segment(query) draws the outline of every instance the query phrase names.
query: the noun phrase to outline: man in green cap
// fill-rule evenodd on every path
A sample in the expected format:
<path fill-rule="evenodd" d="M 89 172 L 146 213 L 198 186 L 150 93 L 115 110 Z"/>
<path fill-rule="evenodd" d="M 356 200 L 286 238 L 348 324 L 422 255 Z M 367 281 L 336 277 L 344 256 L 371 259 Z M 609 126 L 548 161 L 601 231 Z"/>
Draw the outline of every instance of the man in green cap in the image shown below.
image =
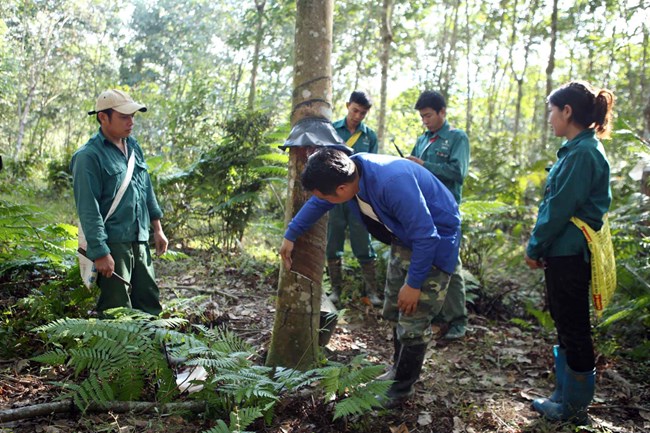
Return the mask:
<path fill-rule="evenodd" d="M 157 254 L 165 254 L 168 243 L 160 222 L 162 213 L 155 196 L 141 147 L 131 135 L 135 113 L 148 111 L 145 106 L 136 102 L 122 90 L 112 89 L 101 93 L 96 102 L 95 109 L 87 114 L 95 115 L 100 127 L 98 132 L 83 146 L 74 153 L 71 163 L 75 201 L 81 227 L 87 243 L 85 255 L 94 262 L 98 273 L 97 284 L 101 291 L 96 310 L 102 316 L 104 311 L 112 308 L 123 307 L 138 309 L 157 316 L 162 310 L 148 243 L 150 226 L 153 227 L 153 237 Z"/>
<path fill-rule="evenodd" d="M 365 295 L 373 306 L 382 306 L 382 301 L 378 295 L 375 264 L 376 254 L 370 242 L 370 236 L 364 224 L 351 212 L 347 203 L 337 205 L 329 211 L 327 242 L 326 250 L 327 262 L 331 286 L 330 300 L 338 306 L 343 283 L 342 262 L 346 232 L 348 228 L 352 251 L 359 262 L 361 267 L 364 284 Z M 346 105 L 347 111 L 346 117 L 333 123 L 334 128 L 343 141 L 356 153 L 364 152 L 377 153 L 378 145 L 376 133 L 363 122 L 372 106 L 372 102 L 369 96 L 363 91 L 353 91 Z"/>

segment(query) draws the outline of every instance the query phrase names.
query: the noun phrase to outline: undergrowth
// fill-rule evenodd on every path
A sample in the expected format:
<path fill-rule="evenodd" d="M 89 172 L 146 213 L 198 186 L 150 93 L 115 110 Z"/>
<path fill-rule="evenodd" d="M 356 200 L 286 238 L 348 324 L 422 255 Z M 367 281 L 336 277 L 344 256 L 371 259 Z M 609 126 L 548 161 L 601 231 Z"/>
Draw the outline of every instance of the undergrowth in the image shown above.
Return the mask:
<path fill-rule="evenodd" d="M 202 368 L 206 379 L 191 383 L 199 386 L 200 390 L 186 397 L 205 402 L 208 414 L 218 421 L 209 433 L 241 432 L 260 418 L 267 426 L 273 419 L 275 406 L 281 400 L 303 390 L 322 400 L 325 407 L 333 403 L 333 420 L 352 415 L 362 415 L 379 406 L 378 397 L 385 394 L 391 382 L 374 380 L 383 370 L 383 366 L 371 365 L 361 357 L 354 358 L 349 365 L 332 364 L 304 372 L 285 368 L 273 368 L 255 364 L 256 356 L 255 349 L 230 331 L 222 329 L 209 329 L 178 318 L 160 319 L 133 310 L 117 309 L 110 311 L 114 318 L 106 320 L 90 319 L 60 319 L 34 329 L 50 344 L 51 350 L 32 359 L 51 366 L 64 366 L 73 373 L 70 381 L 55 383 L 63 389 L 60 399 L 71 399 L 80 410 L 84 411 L 92 404 L 105 405 L 112 401 L 152 400 L 158 404 L 173 401 L 181 395 L 176 382 L 177 363 L 170 360 L 181 360 L 185 368 Z"/>

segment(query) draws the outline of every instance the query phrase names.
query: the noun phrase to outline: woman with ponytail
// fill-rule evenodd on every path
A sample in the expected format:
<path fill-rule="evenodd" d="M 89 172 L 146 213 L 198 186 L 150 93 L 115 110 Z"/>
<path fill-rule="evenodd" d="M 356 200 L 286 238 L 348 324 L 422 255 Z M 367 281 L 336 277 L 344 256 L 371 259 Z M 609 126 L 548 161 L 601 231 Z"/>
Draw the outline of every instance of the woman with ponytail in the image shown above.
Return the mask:
<path fill-rule="evenodd" d="M 549 420 L 568 421 L 583 424 L 588 422 L 587 409 L 595 393 L 595 361 L 590 323 L 590 302 L 589 289 L 591 274 L 589 249 L 584 235 L 570 219 L 575 215 L 597 231 L 602 227 L 604 216 L 611 204 L 610 167 L 603 146 L 598 139 L 609 136 L 614 98 L 613 93 L 606 89 L 597 89 L 585 82 L 573 81 L 555 90 L 548 96 L 549 122 L 556 137 L 566 138 L 557 153 L 557 161 L 549 171 L 543 199 L 539 207 L 538 217 L 526 250 L 525 262 L 532 269 L 543 269 L 550 311 L 558 334 L 558 343 L 553 349 L 556 374 L 556 388 L 550 397 L 533 401 L 533 408 Z"/>

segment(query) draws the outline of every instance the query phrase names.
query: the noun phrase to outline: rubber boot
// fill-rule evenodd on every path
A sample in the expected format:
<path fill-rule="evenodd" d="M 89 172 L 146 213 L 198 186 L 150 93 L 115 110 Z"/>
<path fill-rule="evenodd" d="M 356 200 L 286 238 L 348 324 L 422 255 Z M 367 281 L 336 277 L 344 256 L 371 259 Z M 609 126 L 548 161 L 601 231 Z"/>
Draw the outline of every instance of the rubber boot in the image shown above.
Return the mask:
<path fill-rule="evenodd" d="M 339 304 L 343 280 L 342 275 L 342 262 L 340 258 L 335 259 L 328 259 L 327 264 L 330 281 L 331 289 L 331 295 L 330 293 L 329 298 L 337 307 L 341 306 Z"/>
<path fill-rule="evenodd" d="M 386 408 L 393 408 L 398 406 L 411 397 L 415 392 L 414 385 L 418 378 L 422 369 L 427 347 L 427 343 L 401 347 L 399 358 L 395 371 L 394 382 L 387 392 L 386 399 L 381 401 L 382 405 Z"/>
<path fill-rule="evenodd" d="M 462 322 L 457 324 L 452 324 L 449 329 L 447 333 L 445 334 L 443 338 L 449 340 L 458 340 L 464 338 L 466 334 L 466 326 Z"/>
<path fill-rule="evenodd" d="M 365 294 L 368 298 L 373 306 L 378 307 L 382 306 L 383 302 L 379 296 L 377 290 L 377 286 L 375 265 L 375 261 L 373 259 L 372 261 L 361 263 L 361 266 L 365 289 Z"/>
<path fill-rule="evenodd" d="M 566 353 L 565 349 L 561 349 L 559 345 L 555 345 L 553 348 L 553 352 L 555 363 L 555 375 L 556 385 L 555 389 L 549 398 L 534 399 L 533 404 L 534 408 L 539 412 L 548 402 L 557 403 L 561 403 L 562 401 L 563 386 L 566 366 Z"/>
<path fill-rule="evenodd" d="M 565 368 L 565 373 L 563 385 L 562 401 L 559 403 L 554 403 L 549 400 L 542 406 L 532 406 L 546 418 L 552 421 L 569 421 L 576 424 L 582 425 L 588 423 L 587 409 L 594 396 L 595 386 L 595 369 L 587 372 L 575 372 L 567 365 Z"/>
<path fill-rule="evenodd" d="M 401 349 L 401 343 L 398 338 L 396 328 L 393 328 L 393 338 L 394 348 L 393 361 L 391 366 L 386 372 L 381 375 L 377 377 L 377 380 L 395 380 L 396 368 L 399 356 Z"/>

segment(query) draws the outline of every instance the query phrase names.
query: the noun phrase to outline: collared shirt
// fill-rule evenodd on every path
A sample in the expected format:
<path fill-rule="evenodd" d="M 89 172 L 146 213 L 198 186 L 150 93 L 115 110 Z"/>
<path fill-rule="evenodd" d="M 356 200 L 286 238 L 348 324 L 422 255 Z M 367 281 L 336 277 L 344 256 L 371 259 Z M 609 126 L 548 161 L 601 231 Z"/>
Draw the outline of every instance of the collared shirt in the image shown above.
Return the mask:
<path fill-rule="evenodd" d="M 470 155 L 469 143 L 468 138 L 464 131 L 451 128 L 446 119 L 441 129 L 435 132 L 427 131 L 418 138 L 410 155 L 423 159 L 425 168 L 432 172 L 451 191 L 458 203 L 461 203 L 463 181 L 467 174 Z"/>
<path fill-rule="evenodd" d="M 378 142 L 376 134 L 372 129 L 366 126 L 364 122 L 361 122 L 355 131 L 362 131 L 361 135 L 352 147 L 354 153 L 366 152 L 371 153 L 378 153 Z M 353 134 L 348 129 L 346 125 L 346 118 L 344 118 L 332 123 L 332 125 L 343 141 L 347 142 Z"/>
<path fill-rule="evenodd" d="M 132 137 L 126 138 L 128 156 L 123 153 L 117 146 L 106 139 L 100 130 L 83 146 L 74 153 L 70 165 L 73 176 L 73 187 L 78 216 L 88 243 L 87 256 L 92 260 L 103 257 L 110 253 L 108 242 L 148 242 L 150 222 L 162 218 L 162 213 L 155 196 L 142 151 L 136 140 Z M 135 152 L 135 165 L 132 178 L 116 210 L 106 222 L 103 221 L 126 174 L 128 158 Z"/>
<path fill-rule="evenodd" d="M 532 259 L 561 256 L 582 255 L 587 259 L 589 256 L 587 243 L 583 233 L 569 220 L 573 215 L 585 221 L 592 229 L 597 231 L 603 226 L 603 217 L 611 205 L 610 168 L 603 146 L 596 137 L 594 129 L 586 129 L 571 140 L 565 142 L 557 152 L 558 161 L 550 168 L 546 184 L 544 197 L 540 205 L 537 220 L 527 247 L 527 255 Z"/>
<path fill-rule="evenodd" d="M 370 205 L 378 218 L 399 241 L 413 252 L 408 272 L 407 282 L 411 287 L 419 288 L 427 277 L 433 265 L 448 273 L 452 273 L 457 263 L 461 235 L 458 205 L 449 190 L 430 172 L 421 166 L 405 159 L 384 155 L 362 153 L 351 156 L 352 161 L 361 166 L 361 175 L 359 181 L 359 198 Z M 323 215 L 336 205 L 312 195 L 289 224 L 284 236 L 287 240 L 294 241 L 314 224 Z M 360 210 L 356 198 L 347 202 L 351 210 L 360 217 Z"/>

